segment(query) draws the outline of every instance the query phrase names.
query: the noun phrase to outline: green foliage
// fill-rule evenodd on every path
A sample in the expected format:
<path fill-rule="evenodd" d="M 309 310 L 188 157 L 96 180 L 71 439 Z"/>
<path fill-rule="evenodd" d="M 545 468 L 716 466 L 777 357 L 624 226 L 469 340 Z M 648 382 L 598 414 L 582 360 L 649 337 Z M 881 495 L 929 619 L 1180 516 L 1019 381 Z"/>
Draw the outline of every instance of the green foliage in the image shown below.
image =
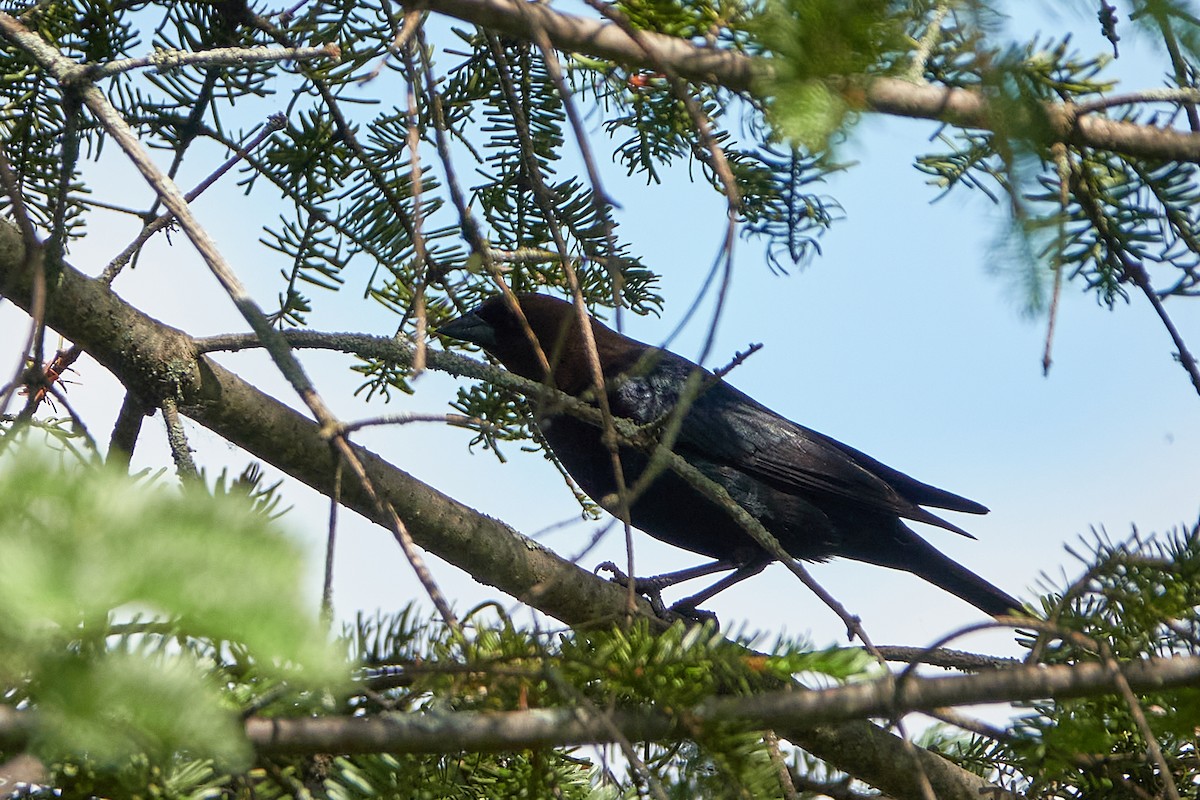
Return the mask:
<path fill-rule="evenodd" d="M 778 687 L 798 673 L 841 681 L 864 675 L 872 662 L 858 648 L 813 650 L 803 643 L 780 639 L 767 655 L 749 650 L 750 638 L 726 639 L 710 626 L 676 625 L 661 633 L 640 622 L 631 627 L 556 634 L 518 628 L 498 611 L 485 607 L 466 615 L 467 639 L 460 642 L 439 625 L 420 625 L 407 612 L 393 619 L 360 620 L 351 637 L 354 652 L 374 668 L 369 674 L 377 693 L 363 700 L 362 709 L 370 713 L 385 709 L 433 713 L 448 707 L 458 711 L 499 711 L 517 708 L 587 707 L 595 709 L 656 708 L 671 714 L 685 710 L 716 694 L 737 695 Z M 626 790 L 653 780 L 672 797 L 766 797 L 780 795 L 778 772 L 761 733 L 733 726 L 707 729 L 702 739 L 673 746 L 648 745 L 637 749 L 647 771 L 631 770 Z M 576 787 L 566 796 L 578 796 L 597 780 L 590 762 L 570 752 L 535 752 L 507 755 L 498 768 L 482 755 L 463 761 L 408 756 L 371 759 L 356 769 L 378 775 L 369 785 L 395 787 L 412 772 L 438 786 L 440 770 L 455 769 L 462 796 L 472 797 L 501 777 L 527 782 L 505 783 L 506 792 L 524 786 L 523 796 L 550 796 L 528 788 Z"/>
<path fill-rule="evenodd" d="M 818 648 L 781 638 L 766 652 L 752 651 L 753 637 L 721 635 L 710 626 L 632 627 L 569 632 L 522 628 L 490 604 L 465 614 L 459 634 L 410 610 L 358 621 L 343 637 L 350 661 L 363 665 L 350 692 L 337 688 L 341 660 L 330 656 L 313 615 L 296 602 L 296 551 L 271 528 L 272 491 L 253 470 L 232 482 L 222 475 L 214 497 L 195 486 L 177 493 L 93 468 L 65 471 L 11 455 L 0 474 L 0 559 L 22 578 L 20 590 L 0 596 L 0 675 L 9 705 L 37 719 L 31 746 L 49 767 L 49 782 L 66 797 L 267 798 L 310 795 L 337 798 L 617 797 L 653 784 L 669 797 L 779 797 L 779 759 L 790 757 L 814 785 L 840 785 L 837 772 L 790 746 L 776 753 L 762 732 L 743 725 L 711 725 L 679 744 L 645 744 L 621 756 L 625 776 L 598 768 L 594 752 L 547 748 L 486 754 L 399 754 L 263 759 L 248 752 L 239 732 L 237 711 L 267 716 L 404 714 L 421 716 L 534 708 L 653 709 L 674 716 L 710 699 L 778 690 L 799 678 L 812 685 L 858 680 L 875 673 L 874 663 L 860 648 Z M 1161 538 L 1136 537 L 1118 545 L 1099 537 L 1081 557 L 1088 567 L 1084 580 L 1044 600 L 1045 614 L 1068 636 L 1025 640 L 1043 663 L 1078 663 L 1110 655 L 1121 660 L 1197 652 L 1195 609 L 1200 606 L 1200 524 Z M 1127 702 L 1113 694 L 1029 705 L 1008 736 L 997 741 L 932 729 L 923 743 L 991 780 L 997 774 L 1032 797 L 1125 797 L 1129 781 L 1152 787 L 1159 781 Z M 1196 780 L 1192 745 L 1200 692 L 1187 688 L 1147 692 L 1138 700 L 1179 784 Z M 113 625 L 112 616 L 152 613 Z"/>
<path fill-rule="evenodd" d="M 996 119 L 1009 121 L 994 133 L 960 129 L 940 135 L 950 151 L 921 157 L 917 166 L 935 177 L 934 182 L 948 191 L 960 185 L 979 190 L 998 203 L 1003 196 L 1013 214 L 1010 232 L 1021 240 L 1009 250 L 1021 304 L 1029 312 L 1044 311 L 1049 295 L 1047 288 L 1053 269 L 1078 280 L 1108 307 L 1128 297 L 1129 263 L 1145 264 L 1160 295 L 1195 295 L 1200 283 L 1200 223 L 1196 210 L 1200 195 L 1195 164 L 1157 161 L 1095 149 L 1068 147 L 1055 151 L 1048 146 L 1041 102 L 1067 99 L 1082 103 L 1112 89 L 1112 83 L 1101 76 L 1108 57 L 1082 57 L 1070 49 L 1068 37 L 1056 43 L 1033 42 L 1018 50 L 979 53 L 968 59 L 950 57 L 961 40 L 948 35 L 944 53 L 930 61 L 930 75 L 957 85 L 986 87 L 999 110 Z M 1116 106 L 1115 118 L 1145 124 L 1157 118 L 1139 110 L 1140 103 Z"/>
<path fill-rule="evenodd" d="M 1035 651 L 1038 663 L 1071 664 L 1113 658 L 1123 662 L 1147 658 L 1200 654 L 1196 611 L 1200 606 L 1200 525 L 1192 525 L 1155 538 L 1134 534 L 1127 542 L 1113 543 L 1102 532 L 1086 543 L 1088 552 L 1078 554 L 1087 571 L 1081 579 L 1043 599 L 1043 610 L 1063 636 L 1045 635 L 1025 638 L 1022 643 Z M 1132 785 L 1154 795 L 1161 783 L 1157 765 L 1149 757 L 1129 703 L 1117 693 L 1108 693 L 1086 698 L 1032 702 L 1014 722 L 1012 738 L 999 742 L 978 741 L 961 751 L 976 768 L 998 769 L 1029 798 L 1053 797 L 1122 798 L 1133 796 Z M 1194 786 L 1200 775 L 1194 755 L 1195 724 L 1200 708 L 1200 690 L 1185 688 L 1139 693 L 1137 700 L 1178 787 Z"/>
<path fill-rule="evenodd" d="M 786 274 L 791 266 L 804 264 L 821 251 L 818 236 L 840 216 L 841 207 L 834 200 L 809 193 L 806 188 L 823 180 L 824 175 L 841 167 L 831 166 L 824 156 L 807 156 L 798 149 L 767 146 L 752 152 L 728 151 L 727 155 L 743 197 L 742 211 L 745 218 L 743 237 L 763 236 L 767 244 L 766 254 L 768 265 L 776 272 Z"/>
<path fill-rule="evenodd" d="M 144 769 L 168 770 L 178 752 L 233 767 L 245 764 L 248 754 L 228 697 L 228 681 L 330 690 L 344 680 L 345 667 L 327 646 L 325 634 L 299 598 L 300 557 L 296 549 L 241 497 L 213 497 L 195 486 L 175 492 L 139 483 L 102 468 L 59 469 L 48 467 L 32 448 L 10 453 L 0 469 L 0 560 L 20 581 L 20 589 L 0 594 L 0 679 L 7 688 L 6 702 L 36 713 L 31 747 L 47 762 L 87 757 L 79 776 L 124 771 L 132 754 L 141 754 Z M 130 623 L 114 636 L 111 617 L 149 613 L 170 623 Z M 227 647 L 237 654 L 228 668 L 213 670 L 218 653 Z"/>
<path fill-rule="evenodd" d="M 844 94 L 858 78 L 887 70 L 889 61 L 904 50 L 903 35 L 906 17 L 890 0 L 768 0 L 759 14 L 747 26 L 765 53 L 769 53 L 772 74 L 768 82 L 771 118 L 781 132 L 814 153 L 829 149 L 830 137 L 842 127 L 856 103 Z"/>
<path fill-rule="evenodd" d="M 490 757 L 477 755 L 464 758 L 460 755 L 437 757 L 399 756 L 385 755 L 335 760 L 333 773 L 324 786 L 331 800 L 356 800 L 370 798 L 453 798 L 457 800 L 490 800 L 503 797 L 560 797 L 566 800 L 580 800 L 597 797 L 591 783 L 592 768 L 588 762 L 558 752 L 548 751 Z"/>
<path fill-rule="evenodd" d="M 227 468 L 223 468 L 212 484 L 212 494 L 218 497 L 227 496 L 233 498 L 240 498 L 249 505 L 250 510 L 271 520 L 278 520 L 286 514 L 288 509 L 279 510 L 279 506 L 283 499 L 279 492 L 284 481 L 279 480 L 269 485 L 264 485 L 265 474 L 260 464 L 251 463 L 235 478 L 230 481 Z M 201 469 L 201 483 L 205 482 L 206 472 Z"/>

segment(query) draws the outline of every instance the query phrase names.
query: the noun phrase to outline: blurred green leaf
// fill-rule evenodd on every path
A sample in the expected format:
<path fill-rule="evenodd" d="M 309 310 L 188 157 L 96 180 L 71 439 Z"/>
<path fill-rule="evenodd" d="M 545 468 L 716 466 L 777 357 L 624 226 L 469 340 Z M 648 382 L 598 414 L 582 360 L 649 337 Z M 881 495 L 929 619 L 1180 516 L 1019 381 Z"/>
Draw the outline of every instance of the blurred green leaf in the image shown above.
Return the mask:
<path fill-rule="evenodd" d="M 745 25 L 769 56 L 772 73 L 766 84 L 766 94 L 773 97 L 768 106 L 771 117 L 781 134 L 800 143 L 813 152 L 828 150 L 830 137 L 843 125 L 851 108 L 841 93 L 860 76 L 889 72 L 891 57 L 905 51 L 904 20 L 898 9 L 887 0 L 768 0 L 762 12 Z"/>
<path fill-rule="evenodd" d="M 28 447 L 0 463 L 0 560 L 15 584 L 0 596 L 0 675 L 38 715 L 37 743 L 51 756 L 77 751 L 105 763 L 136 751 L 164 755 L 180 749 L 218 759 L 243 760 L 248 754 L 237 732 L 236 709 L 219 693 L 219 676 L 199 650 L 182 646 L 189 636 L 232 643 L 254 667 L 257 681 L 286 682 L 291 688 L 336 688 L 348 677 L 347 668 L 301 595 L 302 561 L 300 550 L 245 495 L 209 495 L 201 485 L 169 490 L 100 467 L 55 468 Z M 135 612 L 171 619 L 172 639 L 123 638 L 116 648 L 108 643 L 111 615 L 128 616 Z"/>

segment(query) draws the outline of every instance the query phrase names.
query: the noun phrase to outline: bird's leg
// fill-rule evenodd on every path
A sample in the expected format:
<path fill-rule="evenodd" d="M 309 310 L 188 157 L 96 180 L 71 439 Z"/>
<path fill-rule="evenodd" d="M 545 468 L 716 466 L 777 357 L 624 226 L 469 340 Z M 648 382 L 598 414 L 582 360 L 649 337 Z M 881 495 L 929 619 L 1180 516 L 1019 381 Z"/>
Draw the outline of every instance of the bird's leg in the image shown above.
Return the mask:
<path fill-rule="evenodd" d="M 632 578 L 626 575 L 610 560 L 597 565 L 594 571 L 597 575 L 602 571 L 611 573 L 610 581 L 627 588 L 632 583 L 636 592 L 646 598 L 655 614 L 661 618 L 665 618 L 667 612 L 665 604 L 661 596 L 661 589 L 650 579 Z"/>
<path fill-rule="evenodd" d="M 770 562 L 766 560 L 757 560 L 738 565 L 733 573 L 721 579 L 705 589 L 691 596 L 678 601 L 671 606 L 669 610 L 686 617 L 691 617 L 709 613 L 698 611 L 697 606 L 724 590 L 740 582 L 761 572 Z"/>
<path fill-rule="evenodd" d="M 720 560 L 673 572 L 642 578 L 626 576 L 612 561 L 603 562 L 596 567 L 595 572 L 605 571 L 612 574 L 611 580 L 619 585 L 626 587 L 633 583 L 635 591 L 647 599 L 656 615 L 663 619 L 670 619 L 674 616 L 681 616 L 688 619 L 703 619 L 700 615 L 708 612 L 673 612 L 666 607 L 661 595 L 661 590 L 677 583 L 736 568 L 737 564 Z"/>
<path fill-rule="evenodd" d="M 630 581 L 634 583 L 636 591 L 643 593 L 658 592 L 677 583 L 737 568 L 738 564 L 728 561 L 720 560 L 673 572 L 642 578 L 629 578 L 611 561 L 601 563 L 595 568 L 597 573 L 604 571 L 613 574 L 611 580 L 623 586 L 628 586 Z"/>

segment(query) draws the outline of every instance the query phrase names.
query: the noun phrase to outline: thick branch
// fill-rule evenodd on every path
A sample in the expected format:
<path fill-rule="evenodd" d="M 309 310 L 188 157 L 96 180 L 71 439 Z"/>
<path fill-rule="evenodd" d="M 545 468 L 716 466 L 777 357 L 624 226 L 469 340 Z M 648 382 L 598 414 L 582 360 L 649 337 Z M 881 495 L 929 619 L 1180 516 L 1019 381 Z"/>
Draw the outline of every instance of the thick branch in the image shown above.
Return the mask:
<path fill-rule="evenodd" d="M 675 37 L 646 32 L 641 37 L 653 47 L 655 59 L 649 58 L 645 49 L 615 25 L 551 10 L 545 5 L 517 0 L 412 0 L 408 5 L 428 9 L 530 41 L 538 27 L 544 30 L 556 48 L 603 58 L 632 67 L 656 69 L 655 62 L 667 64 L 681 77 L 697 82 L 716 83 L 734 91 L 749 91 L 770 75 L 768 63 L 737 52 L 695 45 Z M 1057 137 L 1063 141 L 1135 156 L 1200 163 L 1200 135 L 1080 114 L 1073 104 L 1046 104 L 1046 112 Z M 866 110 L 892 115 L 942 121 L 966 127 L 995 130 L 988 102 L 979 94 L 968 90 L 913 83 L 901 79 L 881 77 L 872 80 L 858 99 Z"/>
<path fill-rule="evenodd" d="M 1044 104 L 1047 119 L 1056 138 L 1074 145 L 1118 152 L 1131 156 L 1200 163 L 1200 135 L 1174 129 L 1135 124 L 1091 115 L 1080 115 L 1074 104 Z M 963 89 L 914 84 L 894 78 L 877 78 L 867 86 L 865 101 L 868 110 L 886 114 L 943 121 L 964 127 L 996 130 L 989 103 L 977 93 Z"/>
<path fill-rule="evenodd" d="M 512 0 L 414 0 L 405 4 L 445 14 L 515 37 L 532 41 L 536 27 L 543 29 L 555 47 L 564 51 L 584 53 L 631 66 L 652 67 L 651 59 L 637 42 L 615 25 L 552 10 L 548 6 L 536 3 L 518 4 Z M 718 83 L 736 91 L 748 91 L 761 64 L 737 52 L 693 45 L 683 39 L 644 31 L 643 36 L 660 58 L 671 66 L 679 77 L 698 82 Z"/>
<path fill-rule="evenodd" d="M 332 495 L 336 461 L 318 425 L 205 357 L 197 355 L 193 340 L 183 332 L 159 323 L 123 301 L 100 283 L 64 265 L 46 314 L 47 324 L 85 349 L 141 399 L 174 398 L 180 412 L 327 496 Z M 410 476 L 364 448 L 355 447 L 379 493 L 405 517 L 416 542 L 487 583 L 569 624 L 579 625 L 624 613 L 625 591 L 560 558 L 497 520 L 486 517 Z M 0 292 L 22 307 L 28 307 L 30 275 L 24 273 L 20 234 L 10 225 L 0 223 Z M 388 524 L 357 482 L 347 481 L 342 488 L 342 504 L 387 528 Z"/>

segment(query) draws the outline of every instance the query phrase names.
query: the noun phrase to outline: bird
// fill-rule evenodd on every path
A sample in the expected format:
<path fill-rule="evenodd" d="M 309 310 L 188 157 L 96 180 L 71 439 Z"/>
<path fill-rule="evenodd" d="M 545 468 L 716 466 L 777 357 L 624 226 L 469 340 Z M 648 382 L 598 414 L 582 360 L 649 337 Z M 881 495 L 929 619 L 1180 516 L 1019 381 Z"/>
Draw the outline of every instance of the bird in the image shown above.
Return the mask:
<path fill-rule="evenodd" d="M 682 411 L 672 451 L 721 487 L 772 534 L 792 558 L 815 563 L 838 557 L 910 572 L 995 617 L 1021 612 L 1020 601 L 937 550 L 904 522 L 922 522 L 971 538 L 976 537 L 923 507 L 976 514 L 989 512 L 982 504 L 917 480 L 849 446 L 776 413 L 711 372 L 673 352 L 634 340 L 589 317 L 609 411 L 647 430 L 665 429 L 691 378 L 693 390 Z M 596 404 L 594 374 L 576 308 L 567 301 L 539 292 L 495 295 L 436 329 L 446 337 L 478 346 L 511 372 Z M 657 539 L 715 560 L 713 564 L 677 573 L 688 578 L 730 568 L 734 574 L 675 606 L 692 608 L 733 583 L 758 572 L 774 560 L 716 500 L 670 469 L 653 474 L 629 508 L 629 524 Z M 544 395 L 528 398 L 541 436 L 561 465 L 588 496 L 611 511 L 618 488 L 612 457 L 602 429 L 563 410 Z M 651 460 L 648 451 L 624 441 L 617 448 L 625 486 L 636 486 Z"/>

